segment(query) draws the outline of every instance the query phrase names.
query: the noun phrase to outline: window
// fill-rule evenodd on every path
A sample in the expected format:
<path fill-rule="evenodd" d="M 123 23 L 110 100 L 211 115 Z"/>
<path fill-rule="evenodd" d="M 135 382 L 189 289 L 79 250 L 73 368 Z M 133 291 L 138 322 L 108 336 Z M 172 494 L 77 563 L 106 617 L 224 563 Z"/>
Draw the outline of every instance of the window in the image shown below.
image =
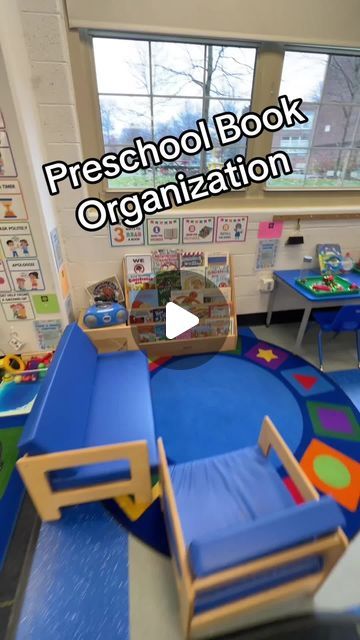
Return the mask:
<path fill-rule="evenodd" d="M 141 136 L 146 140 L 157 140 L 166 135 L 178 136 L 184 130 L 194 128 L 198 119 L 203 117 L 207 120 L 214 144 L 217 139 L 211 117 L 224 111 L 232 111 L 239 116 L 249 110 L 252 91 L 256 52 L 255 48 L 174 42 L 106 38 L 93 36 L 93 47 L 104 147 L 106 152 L 118 152 L 124 147 L 130 145 L 135 137 Z M 177 161 L 131 174 L 125 174 L 109 182 L 109 189 L 125 190 L 155 186 L 171 180 L 177 171 L 182 170 L 188 175 L 216 168 L 238 153 L 246 154 L 246 143 L 244 139 L 228 147 L 215 146 L 211 152 L 203 152 L 195 156 L 182 155 Z"/>
<path fill-rule="evenodd" d="M 280 90 L 280 95 L 285 94 L 290 98 L 302 98 L 304 111 L 310 120 L 306 124 L 290 130 L 284 129 L 273 136 L 273 150 L 280 148 L 289 154 L 294 170 L 293 174 L 268 183 L 268 187 L 274 188 L 360 188 L 360 56 L 285 51 Z M 296 138 L 302 142 L 295 143 Z"/>

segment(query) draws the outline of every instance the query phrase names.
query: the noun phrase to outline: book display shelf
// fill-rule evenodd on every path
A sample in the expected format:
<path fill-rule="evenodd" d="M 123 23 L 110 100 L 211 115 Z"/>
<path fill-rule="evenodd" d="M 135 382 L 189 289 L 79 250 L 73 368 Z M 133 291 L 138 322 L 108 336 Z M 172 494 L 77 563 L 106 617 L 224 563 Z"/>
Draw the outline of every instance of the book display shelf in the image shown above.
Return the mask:
<path fill-rule="evenodd" d="M 126 255 L 123 261 L 123 278 L 126 307 L 129 315 L 127 324 L 91 329 L 87 328 L 82 321 L 83 313 L 80 314 L 79 324 L 101 352 L 140 349 L 147 352 L 149 358 L 235 350 L 237 342 L 237 321 L 236 317 L 233 274 L 230 256 L 224 256 L 226 263 L 224 267 L 216 264 L 217 254 L 207 257 L 201 251 L 193 252 L 157 251 L 150 254 L 142 255 Z M 166 304 L 171 301 L 199 317 L 199 325 L 170 341 L 166 337 Z M 177 253 L 179 264 L 171 264 L 171 258 Z"/>

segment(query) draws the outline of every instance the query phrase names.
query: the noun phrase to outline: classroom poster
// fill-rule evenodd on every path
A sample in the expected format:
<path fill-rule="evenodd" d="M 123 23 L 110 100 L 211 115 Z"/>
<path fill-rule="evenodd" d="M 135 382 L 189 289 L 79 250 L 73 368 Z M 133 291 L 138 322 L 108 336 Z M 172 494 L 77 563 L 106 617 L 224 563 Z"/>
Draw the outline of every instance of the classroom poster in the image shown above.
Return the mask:
<path fill-rule="evenodd" d="M 45 286 L 42 274 L 38 260 L 24 259 L 15 259 L 9 260 L 7 262 L 13 284 L 16 291 L 29 291 L 44 290 Z"/>
<path fill-rule="evenodd" d="M 69 283 L 66 266 L 62 264 L 59 270 L 59 280 L 63 298 L 65 300 L 68 296 L 70 292 L 70 288 Z"/>
<path fill-rule="evenodd" d="M 187 217 L 183 219 L 183 231 L 182 236 L 184 244 L 189 243 L 197 244 L 202 243 L 212 243 L 214 239 L 215 217 Z"/>
<path fill-rule="evenodd" d="M 272 269 L 275 265 L 279 243 L 279 239 L 272 239 L 268 240 L 260 240 L 258 244 L 257 252 L 256 257 L 256 270 Z"/>
<path fill-rule="evenodd" d="M 258 239 L 276 239 L 282 237 L 283 227 L 283 221 L 272 222 L 264 221 L 259 223 L 258 230 Z"/>
<path fill-rule="evenodd" d="M 3 254 L 7 259 L 12 258 L 25 258 L 36 257 L 36 250 L 30 228 L 29 224 L 25 222 L 2 222 L 0 225 L 0 238 Z"/>
<path fill-rule="evenodd" d="M 137 246 L 144 245 L 145 242 L 144 225 L 134 228 L 128 228 L 124 226 L 121 222 L 120 222 L 115 225 L 109 225 L 110 241 L 112 247 L 131 246 Z"/>
<path fill-rule="evenodd" d="M 56 319 L 52 320 L 39 320 L 34 322 L 35 330 L 37 334 L 39 346 L 41 350 L 53 350 L 56 348 L 62 333 L 62 324 L 60 319 Z"/>
<path fill-rule="evenodd" d="M 0 180 L 0 221 L 13 220 L 27 220 L 28 217 L 18 181 L 12 181 Z"/>
<path fill-rule="evenodd" d="M 2 260 L 0 260 L 0 292 L 6 292 L 11 291 L 12 287 L 5 270 L 4 264 Z"/>
<path fill-rule="evenodd" d="M 127 275 L 139 275 L 152 273 L 153 268 L 152 265 L 152 258 L 151 254 L 140 254 L 138 255 L 126 255 L 125 257 L 126 271 Z"/>
<path fill-rule="evenodd" d="M 5 177 L 16 177 L 17 173 L 14 161 L 10 147 L 0 147 L 0 178 Z"/>
<path fill-rule="evenodd" d="M 147 219 L 147 242 L 149 245 L 170 244 L 179 244 L 180 240 L 180 218 L 156 218 L 154 219 Z"/>
<path fill-rule="evenodd" d="M 63 258 L 60 240 L 58 230 L 56 227 L 51 230 L 50 235 L 54 256 L 58 271 L 63 263 Z"/>
<path fill-rule="evenodd" d="M 6 318 L 9 322 L 20 320 L 30 320 L 34 319 L 34 311 L 30 299 L 29 294 L 25 293 L 9 293 L 0 295 L 0 301 Z"/>
<path fill-rule="evenodd" d="M 2 130 L 0 130 L 0 147 L 9 147 L 9 142 L 8 137 L 6 131 Z"/>
<path fill-rule="evenodd" d="M 216 237 L 216 242 L 220 243 L 223 242 L 244 242 L 246 238 L 247 227 L 248 221 L 248 217 L 240 216 L 217 216 Z"/>
<path fill-rule="evenodd" d="M 60 308 L 59 303 L 56 294 L 32 294 L 32 299 L 36 314 L 45 314 L 60 313 Z"/>

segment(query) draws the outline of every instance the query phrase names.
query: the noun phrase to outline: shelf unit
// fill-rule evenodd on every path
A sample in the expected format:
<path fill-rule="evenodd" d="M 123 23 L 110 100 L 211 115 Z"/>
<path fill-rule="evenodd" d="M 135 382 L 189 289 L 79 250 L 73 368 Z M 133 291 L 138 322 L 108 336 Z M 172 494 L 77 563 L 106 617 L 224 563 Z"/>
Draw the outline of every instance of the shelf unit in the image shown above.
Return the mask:
<path fill-rule="evenodd" d="M 229 302 L 231 311 L 230 318 L 231 333 L 226 336 L 215 336 L 193 337 L 184 339 L 162 340 L 140 343 L 137 331 L 138 327 L 145 325 L 137 324 L 115 325 L 107 327 L 92 329 L 87 328 L 83 323 L 84 309 L 80 314 L 78 324 L 93 342 L 100 352 L 135 350 L 140 349 L 146 352 L 151 359 L 164 356 L 177 356 L 189 354 L 208 353 L 222 351 L 230 351 L 236 349 L 238 334 L 234 291 L 233 270 L 230 258 L 230 287 L 231 293 Z M 126 285 L 127 281 L 126 265 L 124 259 L 123 267 L 124 286 L 126 307 L 129 311 L 131 306 Z M 153 323 L 143 323 L 148 326 L 163 325 L 165 322 Z M 196 307 L 194 311 L 196 315 Z"/>

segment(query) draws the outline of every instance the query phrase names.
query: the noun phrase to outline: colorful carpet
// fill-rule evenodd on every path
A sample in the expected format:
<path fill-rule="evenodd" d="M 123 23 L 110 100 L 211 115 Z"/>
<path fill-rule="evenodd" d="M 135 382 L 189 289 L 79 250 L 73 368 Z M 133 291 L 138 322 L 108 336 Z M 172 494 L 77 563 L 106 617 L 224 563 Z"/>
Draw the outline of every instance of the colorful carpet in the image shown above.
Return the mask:
<path fill-rule="evenodd" d="M 227 452 L 256 443 L 264 415 L 269 415 L 316 488 L 321 492 L 331 495 L 343 510 L 346 520 L 346 533 L 351 539 L 360 528 L 360 413 L 336 382 L 300 358 L 283 349 L 249 336 L 240 336 L 235 352 L 219 354 L 210 359 L 197 355 L 180 358 L 164 358 L 150 364 L 152 397 L 157 436 L 163 437 L 169 461 L 174 464 Z M 121 498 L 117 501 L 107 501 L 107 506 L 119 521 L 135 535 L 161 552 L 167 553 L 167 544 L 158 496 L 158 482 L 154 477 L 153 504 L 145 510 L 136 508 L 130 498 Z M 279 465 L 279 473 L 297 501 L 302 500 L 283 468 Z M 189 369 L 189 358 L 193 361 L 194 367 Z"/>

